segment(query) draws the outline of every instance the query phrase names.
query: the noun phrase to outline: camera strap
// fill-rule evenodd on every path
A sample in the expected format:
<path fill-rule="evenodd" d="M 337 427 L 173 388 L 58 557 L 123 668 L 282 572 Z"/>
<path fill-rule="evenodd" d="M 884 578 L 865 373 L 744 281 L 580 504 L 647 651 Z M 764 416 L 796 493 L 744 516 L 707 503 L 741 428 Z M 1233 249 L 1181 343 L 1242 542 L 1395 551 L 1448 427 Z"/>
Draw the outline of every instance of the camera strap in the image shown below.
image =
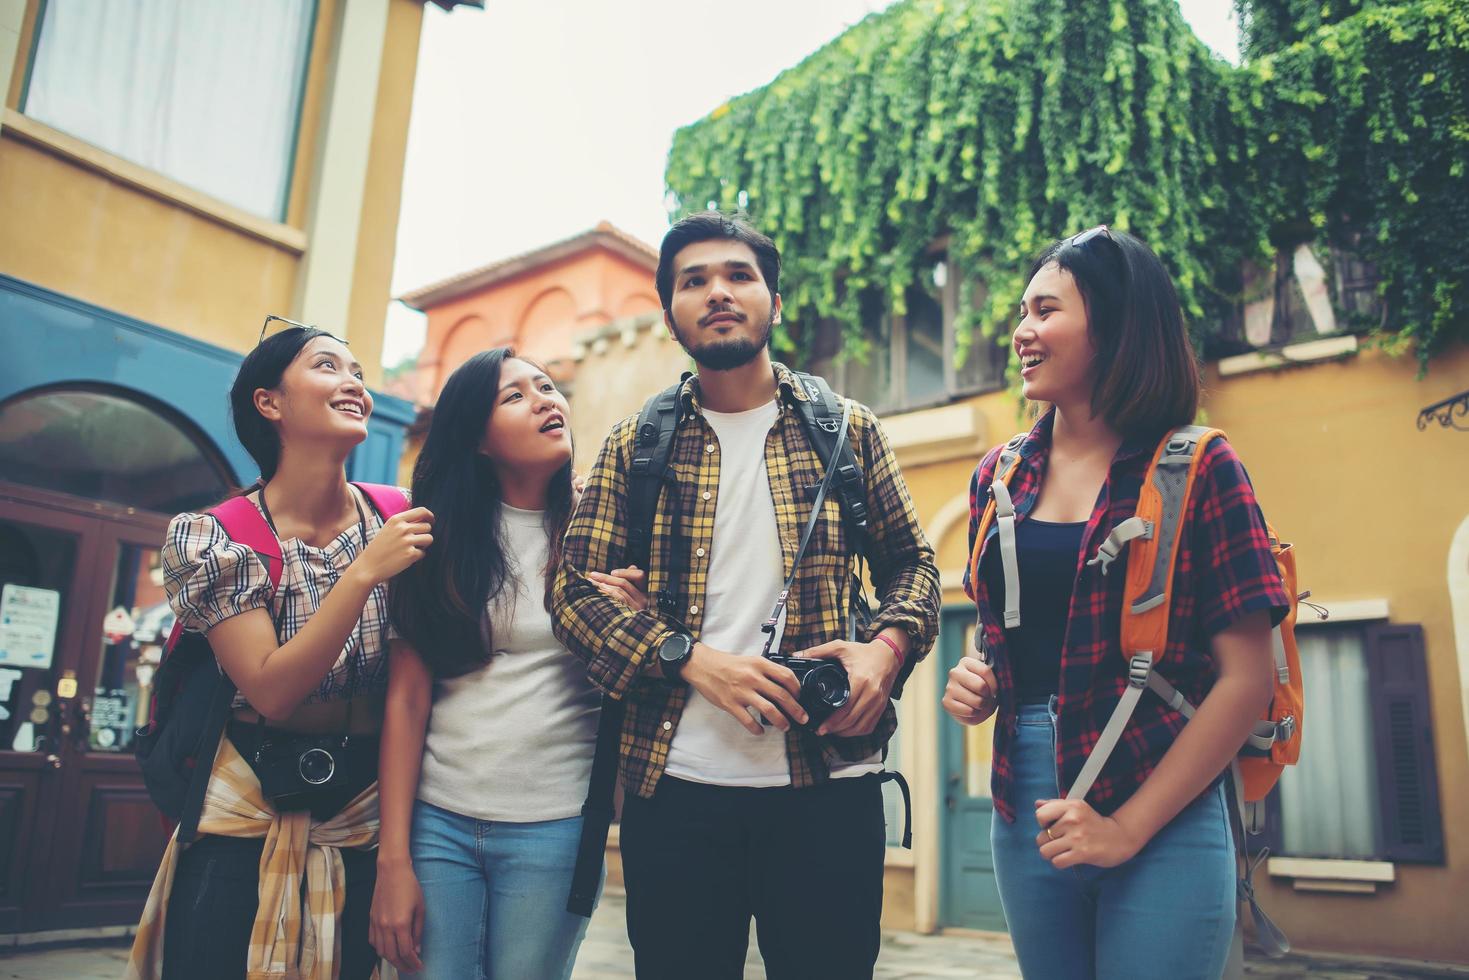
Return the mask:
<path fill-rule="evenodd" d="M 817 491 L 810 516 L 804 530 L 791 566 L 791 572 L 777 598 L 773 611 L 760 629 L 768 635 L 761 656 L 768 657 L 775 640 L 775 632 L 787 604 L 789 594 L 799 570 L 800 563 L 819 518 L 827 493 L 839 468 L 841 454 L 833 453 Z M 850 421 L 851 401 L 843 399 L 843 409 L 836 439 L 837 445 L 846 440 Z"/>

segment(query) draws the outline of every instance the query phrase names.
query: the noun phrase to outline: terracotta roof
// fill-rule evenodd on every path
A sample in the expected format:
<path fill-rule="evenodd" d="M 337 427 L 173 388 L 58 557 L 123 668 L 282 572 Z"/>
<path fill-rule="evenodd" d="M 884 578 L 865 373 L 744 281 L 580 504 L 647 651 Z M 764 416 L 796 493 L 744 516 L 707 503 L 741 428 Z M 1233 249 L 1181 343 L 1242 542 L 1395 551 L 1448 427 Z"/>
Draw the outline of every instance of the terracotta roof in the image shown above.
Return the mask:
<path fill-rule="evenodd" d="M 632 262 L 645 266 L 651 275 L 657 268 L 658 249 L 604 221 L 591 229 L 560 241 L 461 273 L 401 295 L 395 298 L 414 309 L 422 311 L 539 267 L 597 247 L 605 248 Z"/>

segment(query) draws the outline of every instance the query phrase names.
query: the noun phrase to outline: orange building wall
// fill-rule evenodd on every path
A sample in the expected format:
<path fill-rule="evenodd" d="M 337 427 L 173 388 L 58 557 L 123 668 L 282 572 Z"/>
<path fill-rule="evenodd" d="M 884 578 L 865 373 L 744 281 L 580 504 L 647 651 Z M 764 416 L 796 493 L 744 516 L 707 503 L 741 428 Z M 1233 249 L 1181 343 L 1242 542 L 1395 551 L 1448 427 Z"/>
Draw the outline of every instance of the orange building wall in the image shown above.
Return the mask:
<path fill-rule="evenodd" d="M 660 309 L 649 268 L 603 248 L 592 249 L 540 267 L 425 311 L 428 318 L 426 341 L 418 360 L 418 390 L 434 402 L 450 373 L 477 351 L 504 344 L 514 345 L 519 352 L 547 364 L 558 381 L 568 380 L 575 371 L 571 356 L 574 338 L 619 318 Z"/>

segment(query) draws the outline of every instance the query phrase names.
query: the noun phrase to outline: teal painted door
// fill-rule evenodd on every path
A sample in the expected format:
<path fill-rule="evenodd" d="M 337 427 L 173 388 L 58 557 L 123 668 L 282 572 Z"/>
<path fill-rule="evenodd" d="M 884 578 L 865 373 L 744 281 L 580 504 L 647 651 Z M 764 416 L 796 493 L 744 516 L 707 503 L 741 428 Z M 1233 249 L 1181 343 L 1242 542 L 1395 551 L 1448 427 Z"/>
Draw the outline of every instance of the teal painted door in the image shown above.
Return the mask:
<path fill-rule="evenodd" d="M 975 727 L 961 726 L 941 711 L 941 820 L 942 832 L 940 921 L 942 926 L 1002 931 L 1006 928 L 995 881 L 990 843 L 990 824 L 994 813 L 990 793 L 990 768 L 994 719 Z M 973 649 L 974 616 L 970 606 L 945 609 L 940 638 L 940 697 L 950 669 Z"/>

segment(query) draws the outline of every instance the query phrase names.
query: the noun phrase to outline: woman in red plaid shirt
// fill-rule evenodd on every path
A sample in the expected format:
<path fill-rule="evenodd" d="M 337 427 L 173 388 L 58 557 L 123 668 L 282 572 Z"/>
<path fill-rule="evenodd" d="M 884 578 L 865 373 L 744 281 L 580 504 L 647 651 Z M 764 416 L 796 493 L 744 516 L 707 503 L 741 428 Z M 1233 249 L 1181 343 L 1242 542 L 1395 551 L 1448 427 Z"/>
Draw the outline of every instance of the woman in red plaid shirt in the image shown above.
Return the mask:
<path fill-rule="evenodd" d="M 1115 526 L 1135 514 L 1143 475 L 1162 436 L 1195 418 L 1200 378 L 1173 284 L 1158 258 L 1139 240 L 1103 226 L 1058 242 L 1039 256 L 1024 294 L 1013 339 L 1026 399 L 1051 406 L 1015 449 L 1021 459 L 1008 487 L 1014 506 L 1019 599 L 1006 626 L 1005 574 L 994 533 L 986 535 L 975 580 L 964 582 L 979 611 L 980 641 L 990 663 L 966 656 L 950 673 L 942 705 L 961 724 L 975 725 L 998 713 L 994 746 L 992 842 L 997 883 L 1022 970 L 1033 977 L 1218 977 L 1224 969 L 1235 921 L 1235 855 L 1222 776 L 1271 697 L 1271 629 L 1289 606 L 1252 488 L 1237 455 L 1223 438 L 1206 445 L 1182 525 L 1166 647 L 1157 670 L 1199 708 L 1191 721 L 1147 692 L 1085 799 L 1064 799 L 1128 683 L 1120 637 L 1124 578 L 1088 561 Z M 998 446 L 979 463 L 971 488 L 970 554 L 996 473 Z"/>

